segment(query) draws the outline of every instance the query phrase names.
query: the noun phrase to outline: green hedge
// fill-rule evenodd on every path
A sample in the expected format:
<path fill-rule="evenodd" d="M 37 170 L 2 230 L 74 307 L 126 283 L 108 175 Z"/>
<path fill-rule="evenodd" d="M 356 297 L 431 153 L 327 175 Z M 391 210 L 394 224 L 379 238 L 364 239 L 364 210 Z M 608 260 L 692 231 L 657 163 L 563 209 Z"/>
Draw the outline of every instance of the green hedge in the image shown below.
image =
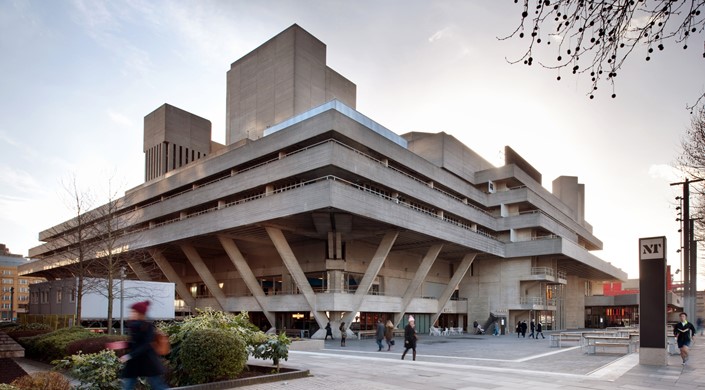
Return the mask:
<path fill-rule="evenodd" d="M 25 348 L 25 356 L 37 360 L 49 363 L 55 360 L 68 356 L 67 347 L 73 341 L 97 337 L 97 335 L 81 327 L 74 327 L 70 328 L 63 328 L 50 333 L 40 335 L 31 337 L 21 338 L 17 341 Z"/>
<path fill-rule="evenodd" d="M 197 329 L 188 335 L 183 341 L 180 351 L 185 377 L 183 378 L 184 384 L 198 384 L 230 379 L 237 377 L 245 367 L 248 356 L 245 343 L 233 331 L 226 329 Z"/>

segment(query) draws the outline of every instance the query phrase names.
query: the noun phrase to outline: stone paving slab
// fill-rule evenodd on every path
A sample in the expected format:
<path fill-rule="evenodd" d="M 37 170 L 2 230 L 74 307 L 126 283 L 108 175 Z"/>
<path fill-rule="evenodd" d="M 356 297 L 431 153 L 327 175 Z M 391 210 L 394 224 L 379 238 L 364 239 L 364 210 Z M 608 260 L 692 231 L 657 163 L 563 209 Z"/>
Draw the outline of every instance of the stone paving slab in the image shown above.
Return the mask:
<path fill-rule="evenodd" d="M 693 345 L 688 366 L 682 367 L 679 356 L 668 356 L 668 367 L 640 366 L 638 353 L 628 355 L 606 354 L 586 355 L 578 348 L 549 348 L 547 340 L 520 339 L 510 336 L 480 336 L 473 338 L 424 336 L 419 340 L 417 361 L 400 360 L 401 352 L 398 347 L 390 352 L 377 352 L 375 340 L 348 340 L 346 348 L 341 348 L 337 341 L 327 341 L 325 349 L 318 352 L 292 352 L 285 366 L 309 369 L 313 376 L 284 383 L 245 387 L 252 390 L 281 388 L 292 389 L 417 389 L 421 390 L 440 389 L 637 389 L 705 389 L 705 345 Z"/>

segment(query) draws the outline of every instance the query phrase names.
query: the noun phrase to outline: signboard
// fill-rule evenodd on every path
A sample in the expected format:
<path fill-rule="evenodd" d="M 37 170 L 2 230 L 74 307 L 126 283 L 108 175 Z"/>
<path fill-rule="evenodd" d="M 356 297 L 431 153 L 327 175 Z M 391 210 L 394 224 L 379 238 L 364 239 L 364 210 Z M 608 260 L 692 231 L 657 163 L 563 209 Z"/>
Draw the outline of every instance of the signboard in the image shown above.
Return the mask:
<path fill-rule="evenodd" d="M 666 248 L 665 237 L 655 237 L 653 238 L 641 238 L 639 241 L 640 252 L 639 259 L 642 260 L 658 260 L 665 259 L 665 252 Z"/>

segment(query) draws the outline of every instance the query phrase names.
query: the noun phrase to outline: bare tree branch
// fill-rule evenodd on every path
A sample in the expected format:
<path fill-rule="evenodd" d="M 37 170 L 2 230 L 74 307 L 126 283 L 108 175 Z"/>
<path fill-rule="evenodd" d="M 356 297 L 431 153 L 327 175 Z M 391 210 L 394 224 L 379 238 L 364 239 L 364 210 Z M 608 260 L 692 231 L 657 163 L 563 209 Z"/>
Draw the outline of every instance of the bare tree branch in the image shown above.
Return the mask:
<path fill-rule="evenodd" d="M 521 62 L 529 66 L 535 63 L 539 44 L 551 45 L 554 40 L 558 45 L 555 60 L 537 61 L 542 67 L 550 69 L 570 69 L 573 74 L 589 74 L 592 82 L 591 88 L 587 95 L 592 99 L 598 87 L 605 82 L 611 86 L 612 98 L 616 98 L 615 79 L 626 60 L 638 48 L 645 48 L 645 60 L 649 62 L 653 55 L 664 50 L 671 42 L 687 50 L 689 40 L 696 34 L 701 34 L 705 28 L 705 16 L 701 11 L 705 6 L 705 0 L 613 0 L 603 1 L 581 0 L 524 0 L 520 23 L 512 33 L 500 40 L 529 37 L 528 49 L 516 60 L 507 60 L 513 64 Z M 703 92 L 694 103 L 685 105 L 691 112 L 705 97 Z"/>

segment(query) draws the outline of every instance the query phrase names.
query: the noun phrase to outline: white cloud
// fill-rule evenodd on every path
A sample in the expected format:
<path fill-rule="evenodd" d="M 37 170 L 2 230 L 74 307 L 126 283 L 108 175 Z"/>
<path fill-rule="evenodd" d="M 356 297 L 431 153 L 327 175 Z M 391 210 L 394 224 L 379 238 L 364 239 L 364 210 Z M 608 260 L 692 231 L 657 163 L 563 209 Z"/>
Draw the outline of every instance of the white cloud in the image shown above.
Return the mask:
<path fill-rule="evenodd" d="M 112 110 L 107 110 L 107 114 L 111 121 L 115 122 L 114 123 L 128 127 L 132 127 L 133 126 L 133 122 L 126 116 L 122 114 L 116 112 Z"/>
<path fill-rule="evenodd" d="M 429 42 L 432 43 L 446 37 L 452 37 L 452 27 L 449 26 L 442 29 L 436 32 L 430 37 L 428 39 Z"/>
<path fill-rule="evenodd" d="M 74 19 L 97 44 L 109 50 L 124 63 L 126 73 L 134 73 L 143 78 L 149 74 L 153 68 L 151 60 L 147 52 L 132 44 L 126 39 L 121 37 L 125 31 L 131 28 L 133 9 L 109 2 L 97 0 L 72 0 L 75 12 Z"/>
<path fill-rule="evenodd" d="M 649 168 L 648 174 L 651 178 L 658 179 L 671 182 L 678 181 L 682 175 L 682 172 L 671 166 L 667 164 L 652 164 Z"/>
<path fill-rule="evenodd" d="M 31 175 L 31 174 L 23 170 L 14 168 L 4 164 L 0 164 L 0 184 L 2 187 L 4 192 L 8 189 L 13 189 L 17 192 L 22 193 L 35 193 L 40 191 L 42 187 Z"/>

